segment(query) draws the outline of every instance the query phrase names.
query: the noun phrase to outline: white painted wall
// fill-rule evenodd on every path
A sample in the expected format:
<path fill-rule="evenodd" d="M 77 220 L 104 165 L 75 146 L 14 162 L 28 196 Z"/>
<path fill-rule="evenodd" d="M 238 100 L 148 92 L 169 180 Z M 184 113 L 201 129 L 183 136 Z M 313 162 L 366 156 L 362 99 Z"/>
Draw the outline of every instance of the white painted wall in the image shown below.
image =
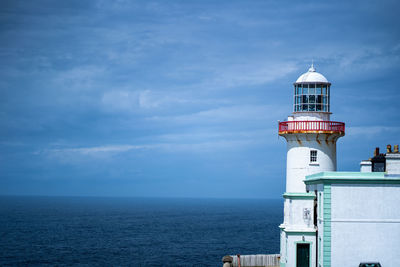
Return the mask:
<path fill-rule="evenodd" d="M 400 174 L 400 153 L 387 153 L 386 156 L 386 172 L 389 174 Z"/>
<path fill-rule="evenodd" d="M 285 199 L 284 204 L 284 224 L 287 229 L 293 228 L 299 230 L 305 230 L 314 229 L 313 221 L 314 211 L 313 206 L 314 204 L 314 200 L 304 199 Z M 310 213 L 308 218 L 304 218 L 304 209 L 308 209 Z"/>
<path fill-rule="evenodd" d="M 360 163 L 360 172 L 372 172 L 372 162 L 369 160 L 362 160 Z"/>
<path fill-rule="evenodd" d="M 286 235 L 282 228 L 280 230 L 280 252 L 281 258 L 280 262 L 286 262 L 287 252 L 286 244 L 287 240 L 286 239 Z"/>
<path fill-rule="evenodd" d="M 293 120 L 302 121 L 329 121 L 330 119 L 330 113 L 314 112 L 301 112 L 297 113 L 293 113 Z"/>
<path fill-rule="evenodd" d="M 287 141 L 287 164 L 286 187 L 286 192 L 306 192 L 306 188 L 304 182 L 305 176 L 324 171 L 336 171 L 336 141 L 339 135 L 335 134 L 302 134 L 286 134 L 285 137 Z M 318 161 L 314 163 L 310 162 L 310 150 L 317 150 Z"/>
<path fill-rule="evenodd" d="M 331 210 L 332 221 L 331 226 L 332 266 L 358 266 L 359 263 L 365 261 L 378 261 L 384 266 L 400 266 L 400 200 L 400 185 L 381 185 L 377 184 L 367 185 L 337 185 L 333 184 L 331 188 Z"/>
<path fill-rule="evenodd" d="M 372 218 L 381 220 L 396 218 L 400 221 L 400 185 L 370 184 L 351 184 L 345 185 L 333 184 L 331 188 L 331 198 L 332 220 L 336 219 L 340 220 L 348 218 L 357 219 L 368 219 Z"/>
<path fill-rule="evenodd" d="M 366 262 L 371 261 L 376 262 L 380 262 L 382 266 L 389 267 L 396 267 L 400 266 L 400 260 L 399 255 L 400 249 L 399 244 L 400 242 L 399 223 L 342 223 L 332 222 L 332 234 L 331 238 L 332 242 L 331 262 L 332 266 L 358 266 L 360 262 Z"/>

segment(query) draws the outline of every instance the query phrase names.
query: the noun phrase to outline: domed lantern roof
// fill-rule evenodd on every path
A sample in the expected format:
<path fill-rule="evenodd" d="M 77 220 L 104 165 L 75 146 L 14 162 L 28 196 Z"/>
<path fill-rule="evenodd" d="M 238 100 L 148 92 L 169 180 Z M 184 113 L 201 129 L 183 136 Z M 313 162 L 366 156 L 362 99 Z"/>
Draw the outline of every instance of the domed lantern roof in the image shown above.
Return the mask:
<path fill-rule="evenodd" d="M 308 71 L 300 76 L 296 81 L 295 83 L 297 84 L 302 83 L 329 83 L 327 79 L 321 74 L 317 72 L 316 71 L 313 65 L 314 64 L 312 64 Z"/>
<path fill-rule="evenodd" d="M 316 71 L 313 64 L 312 64 L 308 71 L 300 76 L 294 84 L 294 112 L 330 112 L 330 89 L 331 83 L 321 74 Z"/>

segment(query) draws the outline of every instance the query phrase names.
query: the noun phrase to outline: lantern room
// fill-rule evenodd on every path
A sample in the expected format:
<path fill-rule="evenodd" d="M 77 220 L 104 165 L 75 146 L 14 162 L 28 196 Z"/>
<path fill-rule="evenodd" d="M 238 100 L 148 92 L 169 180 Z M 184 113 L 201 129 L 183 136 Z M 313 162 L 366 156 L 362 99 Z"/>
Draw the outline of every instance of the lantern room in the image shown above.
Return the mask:
<path fill-rule="evenodd" d="M 316 71 L 312 64 L 308 71 L 300 76 L 294 84 L 294 112 L 330 112 L 330 87 L 331 83 L 321 74 Z"/>

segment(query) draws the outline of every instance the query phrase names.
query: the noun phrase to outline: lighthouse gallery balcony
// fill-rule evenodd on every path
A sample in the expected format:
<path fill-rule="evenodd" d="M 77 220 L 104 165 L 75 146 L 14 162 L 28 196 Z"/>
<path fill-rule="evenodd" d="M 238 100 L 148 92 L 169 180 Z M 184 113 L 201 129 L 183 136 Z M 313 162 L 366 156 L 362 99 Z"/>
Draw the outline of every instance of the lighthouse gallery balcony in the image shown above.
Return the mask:
<path fill-rule="evenodd" d="M 341 122 L 331 121 L 287 121 L 279 123 L 279 134 L 302 133 L 329 133 L 333 134 L 334 133 L 342 135 L 346 134 L 345 133 L 345 123 Z"/>

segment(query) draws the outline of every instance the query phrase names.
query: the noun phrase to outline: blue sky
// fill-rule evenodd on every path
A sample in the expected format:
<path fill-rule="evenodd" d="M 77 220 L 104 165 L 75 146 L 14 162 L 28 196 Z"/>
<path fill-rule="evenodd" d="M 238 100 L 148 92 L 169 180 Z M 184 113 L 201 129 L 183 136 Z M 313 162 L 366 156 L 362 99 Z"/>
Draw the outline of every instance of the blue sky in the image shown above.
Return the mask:
<path fill-rule="evenodd" d="M 400 91 L 398 84 L 400 69 L 400 4 L 396 1 L 340 1 L 334 2 L 310 1 L 98 1 L 0 1 L 0 194 L 23 195 L 141 196 L 190 197 L 279 198 L 285 189 L 285 170 L 286 142 L 277 136 L 277 120 L 284 120 L 292 111 L 292 84 L 314 61 L 317 69 L 332 83 L 332 119 L 346 122 L 346 136 L 338 141 L 338 170 L 358 171 L 360 160 L 369 158 L 376 146 L 400 143 Z"/>

